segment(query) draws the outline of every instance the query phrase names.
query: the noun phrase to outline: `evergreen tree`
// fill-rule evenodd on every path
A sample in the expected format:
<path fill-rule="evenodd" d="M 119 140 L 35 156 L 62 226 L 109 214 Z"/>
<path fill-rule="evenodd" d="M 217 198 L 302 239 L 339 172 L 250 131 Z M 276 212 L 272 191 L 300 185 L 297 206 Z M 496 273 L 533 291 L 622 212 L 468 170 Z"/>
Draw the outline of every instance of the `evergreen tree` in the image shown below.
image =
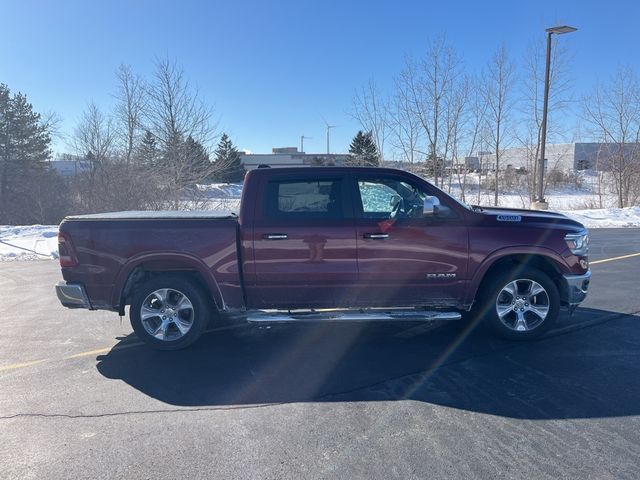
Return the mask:
<path fill-rule="evenodd" d="M 159 160 L 160 154 L 155 137 L 149 130 L 146 130 L 144 135 L 137 149 L 135 157 L 137 163 L 146 166 L 156 166 Z"/>
<path fill-rule="evenodd" d="M 45 170 L 46 162 L 51 156 L 48 126 L 42 123 L 40 115 L 33 111 L 33 107 L 27 100 L 26 96 L 20 93 L 12 95 L 8 87 L 0 83 L 0 223 L 17 223 L 26 218 L 29 210 L 33 208 L 33 197 L 28 192 L 29 184 Z"/>
<path fill-rule="evenodd" d="M 425 161 L 424 172 L 426 176 L 437 178 L 442 178 L 444 170 L 444 160 L 440 157 L 435 157 L 434 159 L 433 153 L 430 153 Z"/>
<path fill-rule="evenodd" d="M 214 153 L 215 171 L 215 180 L 228 183 L 237 183 L 242 182 L 245 174 L 245 170 L 241 164 L 240 155 L 227 134 L 225 132 L 221 138 L 217 147 Z"/>
<path fill-rule="evenodd" d="M 200 176 L 204 180 L 210 175 L 212 168 L 212 164 L 209 155 L 206 151 L 201 143 L 195 140 L 190 135 L 185 142 L 183 147 L 184 149 L 184 160 L 196 177 Z"/>
<path fill-rule="evenodd" d="M 375 143 L 372 136 L 371 132 L 363 133 L 362 131 L 358 131 L 351 143 L 349 151 L 350 156 L 347 162 L 348 165 L 364 166 L 379 166 L 380 160 Z"/>

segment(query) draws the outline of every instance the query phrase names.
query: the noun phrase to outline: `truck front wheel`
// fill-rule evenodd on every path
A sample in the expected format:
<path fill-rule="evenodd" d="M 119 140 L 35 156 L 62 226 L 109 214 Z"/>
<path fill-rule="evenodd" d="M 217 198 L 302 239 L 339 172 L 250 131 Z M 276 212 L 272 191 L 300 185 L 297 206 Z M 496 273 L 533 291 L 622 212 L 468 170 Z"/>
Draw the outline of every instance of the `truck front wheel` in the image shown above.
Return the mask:
<path fill-rule="evenodd" d="M 483 315 L 493 330 L 501 336 L 510 339 L 522 340 L 537 338 L 549 330 L 555 323 L 559 314 L 560 306 L 560 298 L 558 289 L 550 277 L 543 272 L 535 269 L 528 269 L 521 272 L 510 272 L 501 274 L 490 280 L 481 293 L 481 297 L 477 303 L 479 310 L 476 314 Z"/>
<path fill-rule="evenodd" d="M 187 347 L 197 340 L 205 331 L 211 311 L 206 296 L 198 285 L 189 279 L 175 275 L 163 275 L 152 278 L 136 289 L 132 299 L 130 310 L 130 319 L 132 327 L 138 337 L 153 348 L 164 350 L 175 350 Z"/>

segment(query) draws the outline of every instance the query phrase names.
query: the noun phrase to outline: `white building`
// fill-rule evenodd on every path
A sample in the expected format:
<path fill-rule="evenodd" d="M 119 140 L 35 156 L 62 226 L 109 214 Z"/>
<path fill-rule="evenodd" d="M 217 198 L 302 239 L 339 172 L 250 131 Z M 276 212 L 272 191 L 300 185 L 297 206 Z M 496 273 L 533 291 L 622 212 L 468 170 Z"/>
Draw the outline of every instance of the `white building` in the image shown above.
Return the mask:
<path fill-rule="evenodd" d="M 612 161 L 622 155 L 629 161 L 640 162 L 640 144 L 626 144 L 623 150 L 618 144 L 610 143 L 586 143 L 578 142 L 563 144 L 547 144 L 545 150 L 546 168 L 564 170 L 572 169 L 579 170 L 589 169 L 608 170 Z M 500 170 L 510 168 L 531 170 L 533 165 L 537 160 L 535 148 L 522 147 L 506 149 L 500 154 Z M 465 157 L 465 165 L 471 169 L 495 170 L 495 152 L 479 152 L 476 157 Z"/>
<path fill-rule="evenodd" d="M 49 167 L 53 170 L 59 175 L 63 177 L 71 177 L 88 170 L 89 168 L 89 162 L 82 160 L 54 160 L 49 162 L 48 163 Z"/>

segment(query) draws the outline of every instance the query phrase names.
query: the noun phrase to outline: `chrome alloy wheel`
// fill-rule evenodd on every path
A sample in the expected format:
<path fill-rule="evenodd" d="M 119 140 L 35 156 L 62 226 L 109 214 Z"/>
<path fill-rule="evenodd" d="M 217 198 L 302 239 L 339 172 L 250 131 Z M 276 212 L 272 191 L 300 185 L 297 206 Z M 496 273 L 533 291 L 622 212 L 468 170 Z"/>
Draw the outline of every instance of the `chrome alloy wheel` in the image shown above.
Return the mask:
<path fill-rule="evenodd" d="M 140 312 L 141 323 L 148 334 L 159 340 L 166 341 L 173 341 L 181 338 L 188 333 L 192 326 L 194 319 L 194 308 L 191 301 L 180 291 L 168 288 L 156 290 L 147 296 L 142 305 Z"/>
<path fill-rule="evenodd" d="M 532 330 L 542 324 L 549 313 L 550 307 L 550 299 L 546 290 L 538 283 L 530 279 L 518 279 L 512 281 L 503 287 L 498 294 L 495 305 L 497 314 L 501 322 L 507 327 L 512 330 L 520 332 Z"/>

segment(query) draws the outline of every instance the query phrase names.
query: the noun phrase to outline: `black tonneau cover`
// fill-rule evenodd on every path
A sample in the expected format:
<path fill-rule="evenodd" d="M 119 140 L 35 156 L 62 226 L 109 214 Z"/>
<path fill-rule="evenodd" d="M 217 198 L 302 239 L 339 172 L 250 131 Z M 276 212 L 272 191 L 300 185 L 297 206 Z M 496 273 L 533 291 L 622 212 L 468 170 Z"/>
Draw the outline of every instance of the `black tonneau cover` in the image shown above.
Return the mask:
<path fill-rule="evenodd" d="M 142 220 L 165 219 L 221 219 L 238 218 L 235 213 L 227 211 L 220 211 L 210 210 L 208 211 L 130 211 L 112 212 L 93 214 L 67 216 L 64 220 Z"/>

